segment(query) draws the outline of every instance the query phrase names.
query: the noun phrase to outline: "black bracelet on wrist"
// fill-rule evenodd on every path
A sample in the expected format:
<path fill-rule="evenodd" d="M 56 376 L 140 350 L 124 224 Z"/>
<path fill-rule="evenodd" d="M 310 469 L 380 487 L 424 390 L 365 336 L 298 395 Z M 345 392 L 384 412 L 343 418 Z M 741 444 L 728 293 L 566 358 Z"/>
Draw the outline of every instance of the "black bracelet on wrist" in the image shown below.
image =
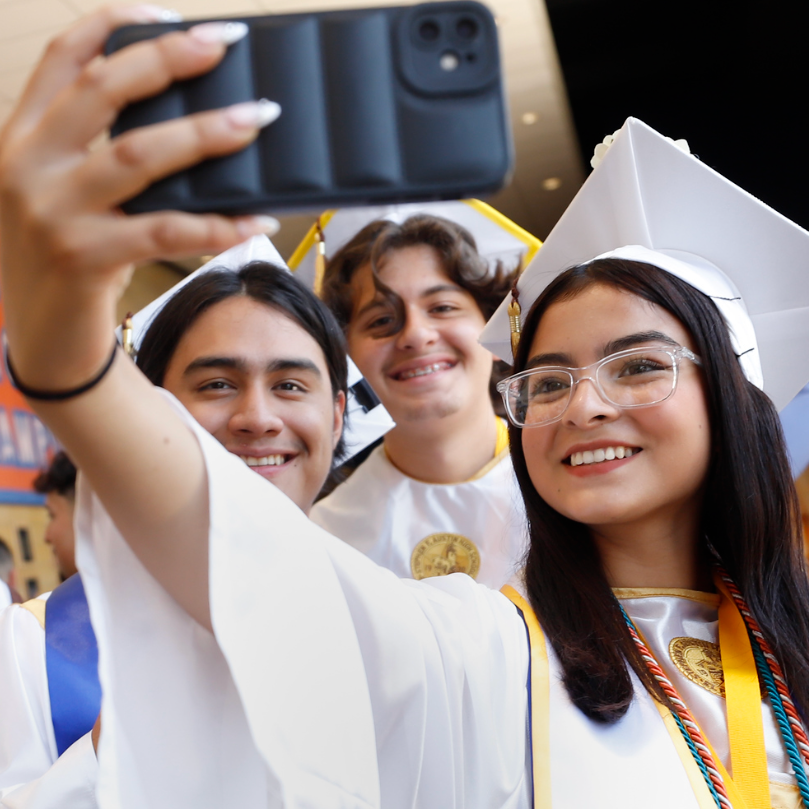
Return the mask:
<path fill-rule="evenodd" d="M 28 399 L 44 401 L 64 401 L 78 396 L 88 391 L 97 385 L 109 371 L 112 366 L 118 351 L 118 344 L 116 341 L 108 360 L 98 374 L 86 383 L 71 389 L 62 391 L 48 391 L 31 388 L 23 384 L 15 374 L 7 348 L 5 353 L 6 366 L 10 378 L 15 387 Z"/>

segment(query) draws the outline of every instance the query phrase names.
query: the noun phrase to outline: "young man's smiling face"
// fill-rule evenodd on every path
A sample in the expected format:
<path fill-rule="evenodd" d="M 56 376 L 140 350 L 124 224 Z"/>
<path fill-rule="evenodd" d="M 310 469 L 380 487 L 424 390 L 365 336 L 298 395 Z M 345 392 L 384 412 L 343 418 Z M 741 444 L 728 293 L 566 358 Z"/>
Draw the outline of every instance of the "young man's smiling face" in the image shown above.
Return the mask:
<path fill-rule="evenodd" d="M 324 353 L 314 338 L 285 313 L 245 296 L 234 296 L 212 306 L 203 313 L 184 334 L 168 366 L 163 386 L 179 399 L 199 423 L 228 449 L 289 496 L 303 510 L 308 512 L 331 468 L 333 450 L 340 438 L 345 400 L 342 392 L 334 397 Z"/>
<path fill-rule="evenodd" d="M 430 246 L 419 245 L 392 250 L 385 255 L 378 270 L 379 279 L 401 299 L 404 317 L 401 330 L 390 335 L 390 326 L 396 317 L 391 304 L 375 289 L 370 265 L 362 266 L 352 278 L 354 307 L 347 334 L 350 355 L 398 424 L 446 417 L 479 406 L 480 397 L 487 397 L 493 358 L 477 341 L 486 322 L 472 295 L 452 281 L 445 272 L 438 253 Z"/>

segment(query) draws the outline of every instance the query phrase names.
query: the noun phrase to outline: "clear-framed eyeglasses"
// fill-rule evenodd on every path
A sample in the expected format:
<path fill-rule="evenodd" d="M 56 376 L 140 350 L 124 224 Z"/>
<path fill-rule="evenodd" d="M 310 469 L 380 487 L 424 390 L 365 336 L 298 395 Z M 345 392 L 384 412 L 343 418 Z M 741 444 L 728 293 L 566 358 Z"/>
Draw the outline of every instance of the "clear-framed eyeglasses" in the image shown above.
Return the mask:
<path fill-rule="evenodd" d="M 621 351 L 608 356 L 588 366 L 577 368 L 546 366 L 523 371 L 498 382 L 497 389 L 502 395 L 509 419 L 515 426 L 523 428 L 547 425 L 561 419 L 572 399 L 576 386 L 585 379 L 593 383 L 602 399 L 620 408 L 636 408 L 657 405 L 669 398 L 676 390 L 679 373 L 679 364 L 684 358 L 700 366 L 700 358 L 684 346 L 655 346 Z"/>

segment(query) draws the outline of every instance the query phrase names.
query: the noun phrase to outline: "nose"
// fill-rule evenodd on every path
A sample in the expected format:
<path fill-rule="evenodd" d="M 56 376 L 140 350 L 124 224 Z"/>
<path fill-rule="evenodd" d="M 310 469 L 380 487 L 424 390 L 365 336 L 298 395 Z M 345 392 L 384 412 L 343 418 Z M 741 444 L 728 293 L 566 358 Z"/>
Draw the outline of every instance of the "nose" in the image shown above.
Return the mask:
<path fill-rule="evenodd" d="M 581 427 L 591 426 L 617 418 L 621 410 L 604 398 L 592 377 L 584 376 L 575 382 L 571 399 L 563 416 L 565 423 Z"/>
<path fill-rule="evenodd" d="M 396 342 L 397 348 L 414 351 L 420 351 L 437 341 L 438 333 L 428 315 L 419 309 L 405 309 L 404 320 L 401 330 L 397 336 Z"/>
<path fill-rule="evenodd" d="M 244 389 L 236 400 L 234 410 L 228 422 L 229 429 L 235 434 L 260 436 L 268 433 L 275 434 L 280 433 L 284 426 L 277 399 L 261 384 L 256 384 Z"/>

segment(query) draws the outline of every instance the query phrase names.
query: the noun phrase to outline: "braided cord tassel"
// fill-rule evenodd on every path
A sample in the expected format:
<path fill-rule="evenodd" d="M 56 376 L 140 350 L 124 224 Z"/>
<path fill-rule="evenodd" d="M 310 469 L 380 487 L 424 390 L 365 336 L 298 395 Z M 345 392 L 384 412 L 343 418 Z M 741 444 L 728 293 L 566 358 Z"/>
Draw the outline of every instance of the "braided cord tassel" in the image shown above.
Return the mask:
<path fill-rule="evenodd" d="M 631 636 L 650 672 L 671 702 L 675 709 L 674 717 L 693 756 L 705 779 L 706 784 L 719 809 L 732 809 L 732 805 L 727 794 L 722 777 L 717 768 L 712 755 L 699 729 L 690 712 L 678 693 L 640 637 L 623 606 L 619 604 Z"/>
<path fill-rule="evenodd" d="M 782 737 L 789 758 L 794 772 L 804 807 L 809 808 L 809 781 L 803 766 L 803 762 L 774 678 L 762 651 L 757 645 L 753 643 L 753 652 L 759 672 L 765 684 Z"/>
<path fill-rule="evenodd" d="M 717 566 L 717 571 L 727 588 L 745 621 L 752 636 L 761 650 L 773 677 L 797 745 L 801 753 L 805 765 L 809 767 L 809 740 L 789 692 L 785 677 L 781 668 L 762 632 L 757 622 L 751 613 L 743 597 L 733 581 L 721 566 Z"/>
<path fill-rule="evenodd" d="M 749 609 L 741 593 L 727 573 L 721 566 L 717 565 L 717 571 L 745 621 L 752 640 L 752 647 L 758 670 L 767 690 L 796 779 L 804 806 L 809 809 L 809 781 L 806 770 L 809 765 L 809 740 L 793 702 L 782 670 L 759 626 Z"/>

